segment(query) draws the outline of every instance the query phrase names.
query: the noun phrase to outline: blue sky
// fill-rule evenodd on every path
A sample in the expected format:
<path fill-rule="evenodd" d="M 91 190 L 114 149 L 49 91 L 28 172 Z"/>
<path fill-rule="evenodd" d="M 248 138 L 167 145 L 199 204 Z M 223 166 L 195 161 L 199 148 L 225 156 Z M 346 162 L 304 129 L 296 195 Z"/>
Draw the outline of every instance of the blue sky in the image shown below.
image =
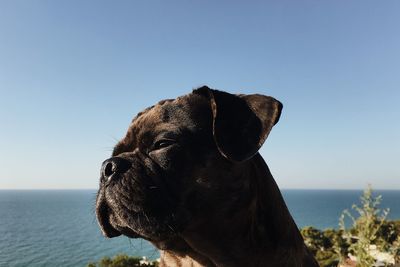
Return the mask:
<path fill-rule="evenodd" d="M 363 188 L 370 182 L 374 188 L 400 189 L 400 1 L 394 1 L 146 1 L 35 1 L 1 0 L 0 8 L 0 188 L 97 188 L 100 162 L 109 157 L 113 146 L 124 134 L 132 117 L 139 111 L 161 99 L 174 97 L 191 92 L 192 88 L 206 84 L 211 87 L 237 93 L 261 93 L 277 97 L 284 105 L 283 115 L 260 151 L 281 188 Z"/>

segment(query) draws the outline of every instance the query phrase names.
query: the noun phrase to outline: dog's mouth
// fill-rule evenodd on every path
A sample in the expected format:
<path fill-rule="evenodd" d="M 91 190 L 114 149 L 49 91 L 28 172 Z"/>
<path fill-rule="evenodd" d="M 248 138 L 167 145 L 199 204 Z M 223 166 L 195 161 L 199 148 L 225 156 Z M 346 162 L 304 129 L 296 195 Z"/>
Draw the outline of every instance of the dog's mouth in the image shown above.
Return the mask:
<path fill-rule="evenodd" d="M 130 228 L 126 226 L 121 225 L 115 215 L 112 210 L 102 196 L 100 196 L 96 204 L 96 215 L 101 231 L 103 235 L 109 238 L 118 237 L 116 236 L 124 235 L 131 238 L 137 238 L 141 237 L 140 235 Z"/>
<path fill-rule="evenodd" d="M 107 189 L 105 188 L 99 190 L 96 203 L 96 217 L 102 233 L 106 237 L 111 238 L 124 235 L 130 238 L 143 238 L 152 242 L 157 242 L 166 239 L 168 239 L 177 234 L 178 230 L 174 221 L 176 215 L 169 216 L 165 215 L 155 214 L 149 210 L 143 207 L 136 207 L 136 210 L 131 209 L 127 209 L 121 201 L 121 196 L 117 197 L 111 194 L 107 194 Z"/>

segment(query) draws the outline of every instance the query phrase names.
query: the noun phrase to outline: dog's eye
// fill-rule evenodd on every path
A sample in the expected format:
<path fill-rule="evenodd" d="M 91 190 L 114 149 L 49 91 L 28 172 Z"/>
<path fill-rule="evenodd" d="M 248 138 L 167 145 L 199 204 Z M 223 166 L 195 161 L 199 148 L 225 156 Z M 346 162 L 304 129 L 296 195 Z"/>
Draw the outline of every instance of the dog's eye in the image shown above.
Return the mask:
<path fill-rule="evenodd" d="M 157 141 L 156 141 L 153 146 L 153 150 L 156 150 L 167 147 L 175 143 L 175 140 L 169 139 L 162 139 Z"/>

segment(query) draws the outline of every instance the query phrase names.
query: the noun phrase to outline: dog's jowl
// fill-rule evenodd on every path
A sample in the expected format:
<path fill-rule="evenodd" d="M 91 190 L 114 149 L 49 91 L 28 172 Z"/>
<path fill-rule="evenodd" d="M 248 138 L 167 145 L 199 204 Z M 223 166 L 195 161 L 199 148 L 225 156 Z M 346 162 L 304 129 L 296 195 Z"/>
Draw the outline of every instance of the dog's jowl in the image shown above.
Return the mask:
<path fill-rule="evenodd" d="M 280 192 L 265 162 L 258 152 L 272 128 L 278 122 L 283 105 L 272 97 L 261 95 L 235 95 L 201 86 L 189 94 L 175 99 L 164 100 L 138 114 L 132 121 L 125 136 L 115 147 L 111 157 L 103 162 L 96 206 L 97 219 L 104 235 L 108 237 L 123 235 L 133 238 L 144 238 L 161 250 L 161 266 L 291 266 L 319 266 L 306 248 L 297 227 L 288 211 Z"/>

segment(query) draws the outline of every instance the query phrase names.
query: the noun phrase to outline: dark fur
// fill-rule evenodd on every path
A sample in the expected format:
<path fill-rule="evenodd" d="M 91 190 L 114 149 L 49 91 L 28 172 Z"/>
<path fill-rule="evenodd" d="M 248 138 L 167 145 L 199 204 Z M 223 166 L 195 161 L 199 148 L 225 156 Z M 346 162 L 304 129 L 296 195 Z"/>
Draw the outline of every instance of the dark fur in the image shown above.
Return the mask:
<path fill-rule="evenodd" d="M 275 99 L 259 95 L 234 95 L 203 87 L 190 94 L 176 99 L 162 101 L 139 114 L 132 122 L 125 137 L 116 145 L 111 160 L 118 163 L 118 171 L 110 171 L 110 161 L 105 162 L 97 198 L 97 217 L 104 235 L 111 237 L 123 234 L 133 238 L 140 237 L 148 240 L 161 250 L 161 266 L 318 266 L 305 247 L 303 240 L 286 206 L 278 188 L 265 162 L 257 152 L 274 124 L 278 121 L 282 105 Z"/>

